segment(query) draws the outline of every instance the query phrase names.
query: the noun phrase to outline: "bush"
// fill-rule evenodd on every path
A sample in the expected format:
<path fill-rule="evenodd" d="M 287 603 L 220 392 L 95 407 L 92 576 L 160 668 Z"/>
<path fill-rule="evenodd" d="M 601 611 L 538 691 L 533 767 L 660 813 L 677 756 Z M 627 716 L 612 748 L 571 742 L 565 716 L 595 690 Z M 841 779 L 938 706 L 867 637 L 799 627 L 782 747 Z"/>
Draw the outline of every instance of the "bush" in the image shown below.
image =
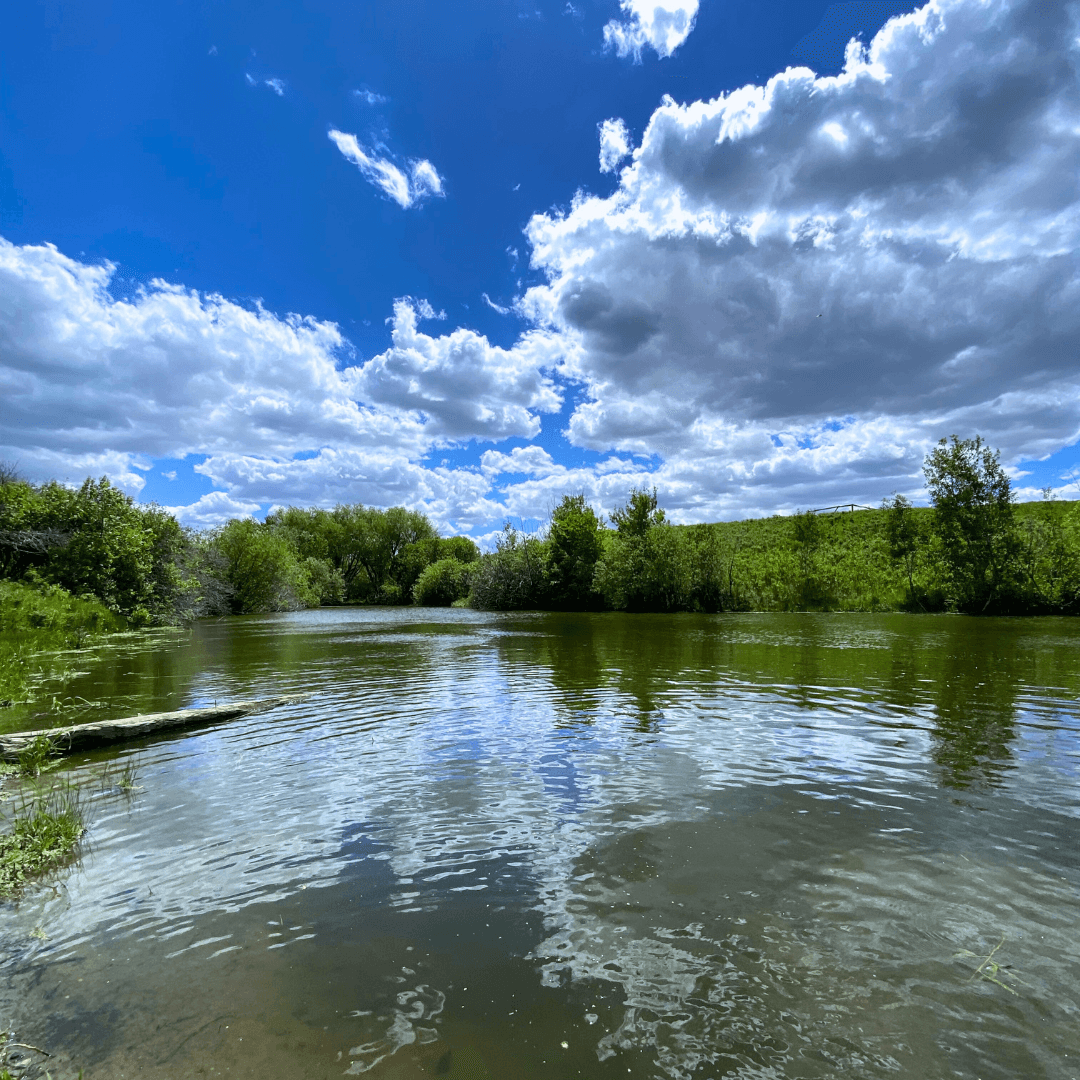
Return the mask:
<path fill-rule="evenodd" d="M 468 595 L 471 575 L 470 566 L 453 558 L 444 558 L 427 566 L 421 574 L 413 587 L 413 600 L 415 604 L 425 606 L 449 606 Z"/>
<path fill-rule="evenodd" d="M 469 602 L 473 608 L 493 610 L 519 610 L 543 606 L 546 599 L 546 586 L 548 551 L 547 545 L 537 537 L 519 532 L 508 521 L 499 540 L 496 551 L 485 555 L 475 564 L 471 579 Z"/>
<path fill-rule="evenodd" d="M 260 613 L 316 606 L 319 598 L 298 558 L 294 547 L 283 533 L 250 519 L 232 520 L 214 534 L 211 543 L 224 560 L 223 572 L 231 591 L 230 603 L 233 613 Z"/>
<path fill-rule="evenodd" d="M 690 545 L 685 532 L 668 525 L 650 526 L 644 534 L 612 537 L 597 566 L 595 581 L 596 587 L 608 605 L 617 610 L 671 612 L 693 608 L 693 567 Z"/>

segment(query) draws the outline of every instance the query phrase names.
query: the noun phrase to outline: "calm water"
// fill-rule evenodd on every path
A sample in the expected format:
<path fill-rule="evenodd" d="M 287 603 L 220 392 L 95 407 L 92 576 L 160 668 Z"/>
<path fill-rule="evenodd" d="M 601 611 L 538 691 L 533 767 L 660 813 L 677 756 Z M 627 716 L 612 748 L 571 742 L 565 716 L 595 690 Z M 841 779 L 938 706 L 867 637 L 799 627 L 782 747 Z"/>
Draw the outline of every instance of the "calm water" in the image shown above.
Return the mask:
<path fill-rule="evenodd" d="M 98 798 L 82 863 L 17 905 L 0 908 L 0 1021 L 51 1053 L 52 1077 L 237 1077 L 656 1078 L 1080 1078 L 1080 786 L 1080 621 L 884 616 L 502 616 L 455 610 L 348 609 L 210 622 L 179 638 L 134 640 L 103 654 L 72 690 L 124 713 L 288 692 L 308 694 L 299 705 L 73 762 L 75 774 L 90 773 L 109 757 L 138 759 L 140 792 Z"/>

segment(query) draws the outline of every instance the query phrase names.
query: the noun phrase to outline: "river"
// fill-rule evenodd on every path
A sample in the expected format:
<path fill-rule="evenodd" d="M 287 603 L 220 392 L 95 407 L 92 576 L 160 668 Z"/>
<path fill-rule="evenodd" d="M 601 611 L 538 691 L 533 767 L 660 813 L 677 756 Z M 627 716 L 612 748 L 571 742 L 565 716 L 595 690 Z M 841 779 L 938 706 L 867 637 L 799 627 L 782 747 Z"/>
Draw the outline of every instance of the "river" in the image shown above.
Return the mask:
<path fill-rule="evenodd" d="M 0 912 L 0 1019 L 53 1058 L 17 1050 L 11 1063 L 85 1079 L 204 1077 L 541 1078 L 981 1078 L 1080 1078 L 1080 702 L 1080 620 L 881 615 L 503 615 L 464 610 L 352 608 L 208 621 L 177 637 L 135 639 L 101 650 L 70 692 L 110 706 L 93 718 L 292 692 L 304 700 L 260 715 L 74 759 L 65 768 L 74 779 L 113 758 L 137 764 L 138 791 L 95 798 L 80 862 Z"/>

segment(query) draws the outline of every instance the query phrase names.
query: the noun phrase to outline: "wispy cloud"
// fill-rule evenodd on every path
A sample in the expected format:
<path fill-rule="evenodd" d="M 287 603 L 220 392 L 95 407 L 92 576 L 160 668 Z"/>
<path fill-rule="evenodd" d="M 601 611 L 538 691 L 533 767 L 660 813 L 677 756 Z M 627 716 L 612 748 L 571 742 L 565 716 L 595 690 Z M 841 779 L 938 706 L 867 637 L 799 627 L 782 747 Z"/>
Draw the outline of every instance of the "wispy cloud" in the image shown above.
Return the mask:
<path fill-rule="evenodd" d="M 491 300 L 491 299 L 486 292 L 482 293 L 482 298 L 489 307 L 501 315 L 509 315 L 511 310 L 509 307 L 500 305 Z"/>
<path fill-rule="evenodd" d="M 354 90 L 353 94 L 365 103 L 372 106 L 377 105 L 389 103 L 389 98 L 366 88 Z"/>
<path fill-rule="evenodd" d="M 367 181 L 380 189 L 403 208 L 408 209 L 430 196 L 440 196 L 444 195 L 442 179 L 429 161 L 421 159 L 408 164 L 408 173 L 388 159 L 377 155 L 364 149 L 355 136 L 332 128 L 328 134 L 345 158 L 355 164 Z"/>
<path fill-rule="evenodd" d="M 277 96 L 284 96 L 285 86 L 283 80 L 276 78 L 272 78 L 264 80 L 264 85 L 271 89 Z"/>

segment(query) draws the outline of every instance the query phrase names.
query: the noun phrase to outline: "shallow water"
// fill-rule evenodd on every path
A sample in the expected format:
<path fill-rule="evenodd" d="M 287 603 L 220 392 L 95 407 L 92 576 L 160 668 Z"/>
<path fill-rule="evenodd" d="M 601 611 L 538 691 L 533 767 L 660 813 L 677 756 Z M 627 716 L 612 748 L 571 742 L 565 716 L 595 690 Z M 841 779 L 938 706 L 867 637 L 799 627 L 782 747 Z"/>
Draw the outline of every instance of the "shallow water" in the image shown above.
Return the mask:
<path fill-rule="evenodd" d="M 0 1021 L 53 1058 L 15 1050 L 57 1077 L 334 1077 L 561 1078 L 879 1077 L 1080 1078 L 1078 887 L 1080 883 L 1080 621 L 843 615 L 678 616 L 496 615 L 459 610 L 337 609 L 203 623 L 181 639 L 137 639 L 101 653 L 71 692 L 124 713 L 292 692 L 308 695 L 299 705 L 73 761 L 75 779 L 116 758 L 138 760 L 140 791 L 97 798 L 81 863 L 0 913 Z"/>

